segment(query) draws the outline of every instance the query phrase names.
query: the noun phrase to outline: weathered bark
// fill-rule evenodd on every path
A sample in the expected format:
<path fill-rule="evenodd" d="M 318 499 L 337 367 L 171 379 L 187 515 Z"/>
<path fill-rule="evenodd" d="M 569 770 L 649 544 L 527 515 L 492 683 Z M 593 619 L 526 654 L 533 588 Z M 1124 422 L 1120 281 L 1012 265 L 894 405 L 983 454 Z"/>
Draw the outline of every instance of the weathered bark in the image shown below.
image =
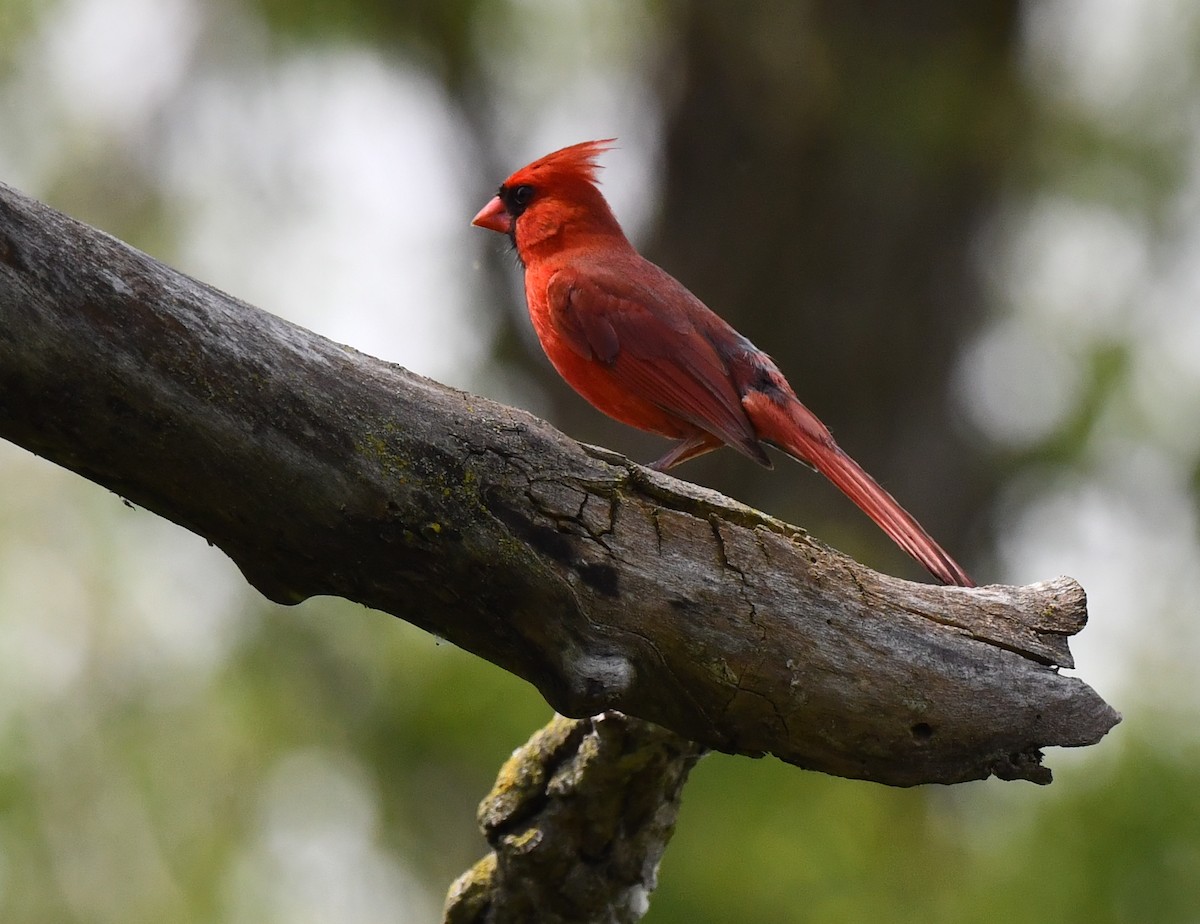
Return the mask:
<path fill-rule="evenodd" d="M 1048 782 L 1039 748 L 1093 744 L 1120 718 L 1086 684 L 1055 669 L 1071 663 L 1065 640 L 1085 623 L 1084 592 L 1069 578 L 1023 588 L 950 589 L 909 583 L 871 572 L 789 525 L 709 491 L 649 471 L 607 451 L 580 445 L 526 413 L 451 389 L 331 342 L 214 290 L 0 185 L 0 434 L 206 537 L 229 554 L 252 584 L 273 600 L 292 603 L 318 593 L 342 596 L 397 615 L 530 680 L 560 713 L 579 717 L 617 708 L 704 745 L 742 754 L 772 753 L 802 767 L 901 786 L 998 776 Z"/>
<path fill-rule="evenodd" d="M 501 924 L 536 921 L 546 924 L 591 921 L 619 924 L 641 920 L 656 884 L 658 863 L 674 829 L 682 786 L 703 749 L 659 726 L 612 712 L 581 721 L 557 717 L 517 750 L 501 770 L 494 788 L 481 805 L 478 819 L 492 851 L 453 884 L 446 901 L 444 924 Z"/>

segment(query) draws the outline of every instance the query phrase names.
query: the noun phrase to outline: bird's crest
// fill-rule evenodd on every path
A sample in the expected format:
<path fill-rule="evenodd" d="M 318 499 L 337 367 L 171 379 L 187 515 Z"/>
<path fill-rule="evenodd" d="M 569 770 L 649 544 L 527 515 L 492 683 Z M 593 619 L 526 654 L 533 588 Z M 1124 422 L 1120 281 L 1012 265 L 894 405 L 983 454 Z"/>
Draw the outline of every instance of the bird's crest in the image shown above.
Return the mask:
<path fill-rule="evenodd" d="M 597 182 L 597 171 L 602 167 L 596 160 L 615 145 L 616 138 L 609 138 L 578 143 L 558 150 L 539 158 L 513 174 L 506 183 L 510 185 L 528 180 L 543 179 L 547 177 L 567 177 L 583 179 L 593 184 Z"/>

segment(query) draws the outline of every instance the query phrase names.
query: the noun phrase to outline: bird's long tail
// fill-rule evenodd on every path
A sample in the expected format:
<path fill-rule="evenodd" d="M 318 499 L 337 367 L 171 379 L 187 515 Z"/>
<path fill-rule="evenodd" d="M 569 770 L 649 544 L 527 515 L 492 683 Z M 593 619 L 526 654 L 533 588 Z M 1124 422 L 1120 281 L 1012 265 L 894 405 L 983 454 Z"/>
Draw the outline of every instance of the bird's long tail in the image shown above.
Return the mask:
<path fill-rule="evenodd" d="M 796 399 L 780 402 L 766 395 L 753 393 L 743 398 L 743 403 L 761 438 L 801 461 L 814 467 L 832 482 L 880 527 L 891 539 L 944 584 L 972 587 L 976 584 L 964 570 L 891 495 L 836 444 L 826 427 Z"/>

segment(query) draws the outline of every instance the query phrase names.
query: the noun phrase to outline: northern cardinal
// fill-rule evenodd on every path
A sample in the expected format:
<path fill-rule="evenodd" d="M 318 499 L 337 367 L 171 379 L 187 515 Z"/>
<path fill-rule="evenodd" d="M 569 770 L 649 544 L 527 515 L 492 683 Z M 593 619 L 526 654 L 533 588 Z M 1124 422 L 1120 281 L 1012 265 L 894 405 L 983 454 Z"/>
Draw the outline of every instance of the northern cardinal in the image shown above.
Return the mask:
<path fill-rule="evenodd" d="M 800 402 L 774 362 L 664 270 L 642 257 L 627 239 L 596 184 L 597 158 L 614 143 L 612 139 L 579 143 L 548 154 L 510 175 L 471 224 L 508 235 L 524 268 L 526 297 L 533 326 L 549 359 L 565 380 L 596 408 L 623 423 L 681 441 L 650 467 L 662 471 L 727 444 L 765 466 L 772 467 L 763 445 L 768 443 L 824 474 L 900 546 L 943 583 L 974 587 L 971 578 L 890 495 L 837 445 L 827 428 Z"/>

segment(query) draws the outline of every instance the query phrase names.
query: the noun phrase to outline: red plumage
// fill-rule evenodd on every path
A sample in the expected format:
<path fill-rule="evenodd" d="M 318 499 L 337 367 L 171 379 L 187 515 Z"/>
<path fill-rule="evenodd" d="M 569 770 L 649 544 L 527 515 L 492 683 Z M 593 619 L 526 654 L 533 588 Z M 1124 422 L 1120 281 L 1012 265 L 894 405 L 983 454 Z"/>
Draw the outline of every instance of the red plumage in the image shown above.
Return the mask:
<path fill-rule="evenodd" d="M 629 242 L 596 185 L 597 157 L 611 146 L 611 140 L 585 142 L 556 151 L 513 173 L 472 223 L 510 236 L 525 270 L 526 297 L 533 326 L 549 359 L 565 380 L 595 407 L 626 424 L 681 441 L 652 467 L 663 470 L 727 444 L 763 465 L 771 466 L 763 444 L 770 444 L 823 473 L 900 546 L 943 583 L 974 587 L 972 579 L 874 479 L 839 448 L 825 426 L 799 401 L 774 362 L 661 268 L 641 257 Z"/>

